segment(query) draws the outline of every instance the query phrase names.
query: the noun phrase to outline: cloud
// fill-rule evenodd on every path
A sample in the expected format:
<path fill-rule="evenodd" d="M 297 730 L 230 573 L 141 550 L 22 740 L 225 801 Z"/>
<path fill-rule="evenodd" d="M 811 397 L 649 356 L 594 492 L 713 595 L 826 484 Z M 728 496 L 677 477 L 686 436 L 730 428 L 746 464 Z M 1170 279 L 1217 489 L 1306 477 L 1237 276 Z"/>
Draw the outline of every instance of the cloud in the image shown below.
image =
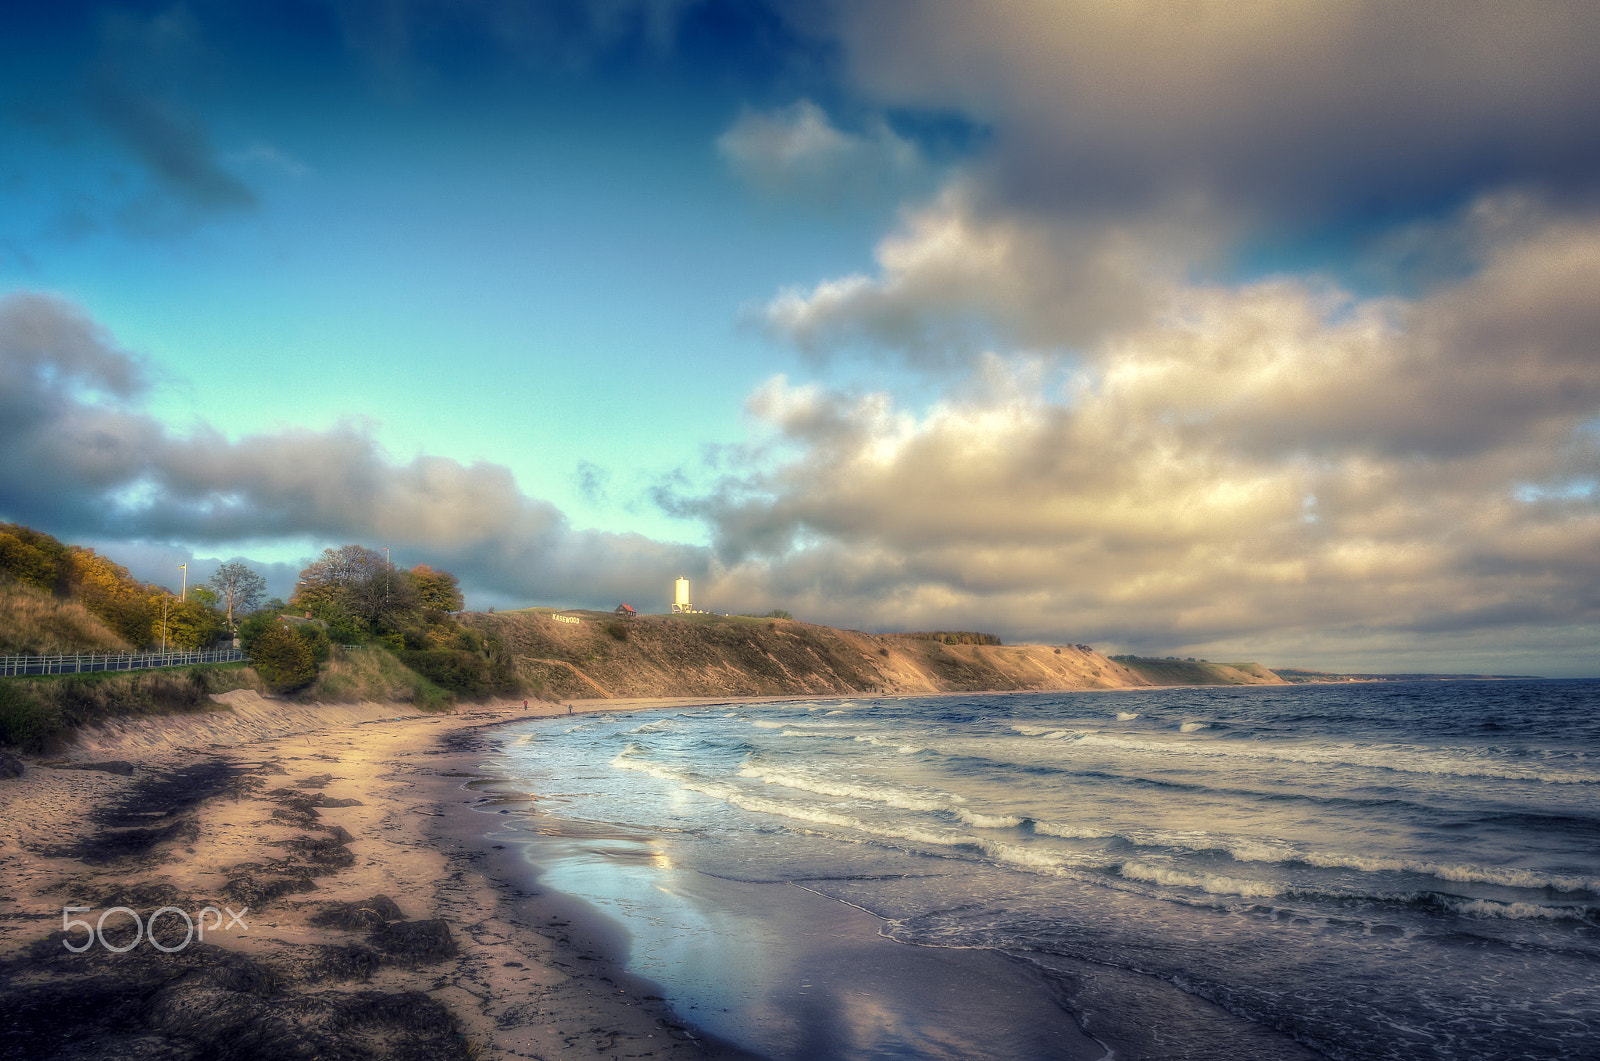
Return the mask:
<path fill-rule="evenodd" d="M 964 365 L 992 343 L 1055 351 L 1073 349 L 1112 328 L 1142 319 L 1152 311 L 1163 289 L 1176 281 L 1172 260 L 1182 260 L 1182 248 L 1197 241 L 1180 226 L 1152 216 L 1136 226 L 1112 219 L 1059 220 L 984 209 L 971 182 L 955 181 L 928 205 L 907 215 L 900 228 L 876 247 L 877 275 L 853 274 L 780 293 L 763 308 L 766 330 L 815 356 L 851 346 L 886 349 L 925 369 Z"/>
<path fill-rule="evenodd" d="M 109 80 L 98 88 L 94 100 L 96 113 L 106 125 L 133 153 L 160 185 L 188 205 L 205 210 L 247 209 L 257 205 L 257 197 L 249 187 L 221 166 L 207 126 L 196 113 L 175 103 Z"/>
<path fill-rule="evenodd" d="M 1023 0 L 1003 5 L 927 5 L 908 0 L 865 0 L 832 8 L 832 27 L 853 84 L 882 106 L 958 111 L 995 129 L 986 183 L 1003 202 L 1032 211 L 1132 215 L 1190 200 L 1208 203 L 1220 222 L 1265 232 L 1392 221 L 1461 203 L 1490 187 L 1529 184 L 1546 196 L 1592 195 L 1600 151 L 1600 10 L 1580 0 L 1516 7 L 1423 0 L 1400 7 L 1374 0 L 1334 4 L 1272 0 L 1152 5 Z"/>
<path fill-rule="evenodd" d="M 93 114 L 108 131 L 120 141 L 166 194 L 189 209 L 208 212 L 255 208 L 258 197 L 243 181 L 223 167 L 206 121 L 198 111 L 181 100 L 187 93 L 179 88 L 180 73 L 193 65 L 202 49 L 197 25 L 181 6 L 143 20 L 121 12 L 106 16 L 102 23 L 102 48 L 91 79 L 90 102 Z"/>
<path fill-rule="evenodd" d="M 896 134 L 881 117 L 875 117 L 861 134 L 847 133 L 835 127 L 821 108 L 805 98 L 786 107 L 764 112 L 746 108 L 733 125 L 717 139 L 717 150 L 737 174 L 760 190 L 782 197 L 831 203 L 872 194 L 908 180 L 921 170 L 924 164 L 914 144 Z"/>
<path fill-rule="evenodd" d="M 0 492 L 6 517 L 70 536 L 204 546 L 289 539 L 385 544 L 456 572 L 469 588 L 506 597 L 603 603 L 613 597 L 646 595 L 672 574 L 705 570 L 706 550 L 629 535 L 574 531 L 554 505 L 521 494 L 507 468 L 423 455 L 405 464 L 392 461 L 361 424 L 344 424 L 327 431 L 293 429 L 232 440 L 206 424 L 180 436 L 140 408 L 147 389 L 144 369 L 78 307 L 56 296 L 24 293 L 0 299 Z"/>
<path fill-rule="evenodd" d="M 1084 344 L 1061 381 L 1061 361 L 992 354 L 930 409 L 913 412 L 887 393 L 855 393 L 773 379 L 749 404 L 792 459 L 753 463 L 712 491 L 673 497 L 676 510 L 708 521 L 720 562 L 713 592 L 859 626 L 987 625 L 1017 635 L 1107 641 L 1138 648 L 1210 655 L 1220 647 L 1259 653 L 1320 642 L 1322 656 L 1385 639 L 1419 654 L 1443 642 L 1490 659 L 1513 627 L 1526 645 L 1574 643 L 1575 632 L 1600 627 L 1600 333 L 1600 217 L 1490 198 L 1461 213 L 1451 240 L 1475 256 L 1468 274 L 1415 298 L 1354 295 L 1323 279 L 1278 277 L 1241 285 L 1152 284 L 1152 308 Z M 1056 329 L 1047 276 L 1035 291 L 982 293 L 1044 340 Z M 1011 263 L 1027 234 L 1002 227 L 1004 252 L 985 259 L 972 275 L 1022 275 Z M 912 290 L 921 262 L 888 266 L 871 298 Z M 911 321 L 939 305 L 925 290 Z"/>

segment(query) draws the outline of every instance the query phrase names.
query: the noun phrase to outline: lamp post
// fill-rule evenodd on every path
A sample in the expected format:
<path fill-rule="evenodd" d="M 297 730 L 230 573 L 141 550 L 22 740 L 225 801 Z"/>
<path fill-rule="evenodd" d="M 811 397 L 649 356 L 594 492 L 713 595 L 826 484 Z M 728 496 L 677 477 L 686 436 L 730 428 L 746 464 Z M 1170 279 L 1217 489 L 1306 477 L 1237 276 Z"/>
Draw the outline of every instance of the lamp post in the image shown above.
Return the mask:
<path fill-rule="evenodd" d="M 180 599 L 186 601 L 187 564 L 183 564 L 179 566 L 183 572 L 183 577 L 182 590 Z"/>

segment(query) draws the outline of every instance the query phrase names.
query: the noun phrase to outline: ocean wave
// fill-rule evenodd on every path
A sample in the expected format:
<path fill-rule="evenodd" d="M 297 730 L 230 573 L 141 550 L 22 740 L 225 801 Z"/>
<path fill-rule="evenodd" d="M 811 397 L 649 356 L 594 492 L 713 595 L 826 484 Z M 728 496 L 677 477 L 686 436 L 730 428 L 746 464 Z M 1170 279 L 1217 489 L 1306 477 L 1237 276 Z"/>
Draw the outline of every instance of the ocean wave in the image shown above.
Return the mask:
<path fill-rule="evenodd" d="M 913 811 L 949 811 L 963 801 L 960 797 L 946 793 L 921 794 L 901 789 L 866 785 L 826 779 L 774 768 L 751 765 L 739 770 L 739 776 L 763 781 L 764 783 L 824 795 L 864 800 Z"/>
<path fill-rule="evenodd" d="M 1184 733 L 1190 733 L 1208 729 L 1208 724 L 1203 722 L 1187 722 L 1180 725 L 1179 730 Z"/>
<path fill-rule="evenodd" d="M 1168 886 L 1197 888 L 1210 894 L 1249 897 L 1272 897 L 1281 893 L 1283 886 L 1277 883 L 1212 874 L 1191 873 L 1171 868 L 1136 862 L 1124 862 L 1117 871 L 1125 878 Z"/>
<path fill-rule="evenodd" d="M 653 733 L 665 731 L 674 728 L 676 724 L 676 719 L 665 719 L 647 723 L 627 732 L 633 734 Z"/>
<path fill-rule="evenodd" d="M 956 808 L 954 812 L 957 817 L 968 824 L 978 828 L 997 829 L 1013 829 L 1021 826 L 1027 819 L 1021 816 L 1011 815 L 999 815 L 987 814 L 962 808 Z"/>
<path fill-rule="evenodd" d="M 1545 873 L 1519 868 L 1483 866 L 1460 863 L 1445 863 L 1428 860 L 1350 855 L 1345 853 L 1317 851 L 1297 855 L 1296 860 L 1319 868 L 1338 869 L 1354 869 L 1369 873 L 1394 872 L 1409 872 L 1460 883 L 1479 883 L 1534 890 L 1550 889 L 1572 893 L 1600 893 L 1600 879 Z"/>
<path fill-rule="evenodd" d="M 1036 736 L 1048 739 L 1062 739 L 1080 732 L 1058 726 L 1042 726 L 1014 724 L 1009 728 L 1024 736 Z"/>
<path fill-rule="evenodd" d="M 1168 755 L 1205 756 L 1379 769 L 1407 773 L 1566 784 L 1600 784 L 1600 773 L 1541 768 L 1474 756 L 1469 753 L 1442 756 L 1434 749 L 1387 745 L 1337 745 L 1326 748 L 1298 746 L 1272 748 L 1258 743 L 1237 743 L 1218 740 L 1174 742 L 1118 736 L 1096 732 L 1078 733 L 1077 740 L 1086 746 Z"/>
<path fill-rule="evenodd" d="M 1033 832 L 1068 839 L 1099 839 L 1113 837 L 1114 833 L 1100 828 L 1072 825 L 1062 823 L 1034 820 Z"/>
<path fill-rule="evenodd" d="M 876 747 L 893 748 L 900 754 L 906 755 L 919 753 L 927 749 L 920 746 L 902 743 L 901 740 L 888 738 L 877 734 L 861 734 L 851 738 L 854 742 L 869 744 Z"/>
<path fill-rule="evenodd" d="M 1117 721 L 1131 721 L 1140 717 L 1140 713 L 1128 712 L 1119 712 L 1116 716 Z"/>
<path fill-rule="evenodd" d="M 1470 917 L 1517 920 L 1537 919 L 1542 920 L 1570 920 L 1595 925 L 1596 910 L 1588 907 L 1543 906 L 1524 902 L 1498 902 L 1493 900 L 1475 899 L 1451 901 L 1447 903 L 1456 913 Z"/>

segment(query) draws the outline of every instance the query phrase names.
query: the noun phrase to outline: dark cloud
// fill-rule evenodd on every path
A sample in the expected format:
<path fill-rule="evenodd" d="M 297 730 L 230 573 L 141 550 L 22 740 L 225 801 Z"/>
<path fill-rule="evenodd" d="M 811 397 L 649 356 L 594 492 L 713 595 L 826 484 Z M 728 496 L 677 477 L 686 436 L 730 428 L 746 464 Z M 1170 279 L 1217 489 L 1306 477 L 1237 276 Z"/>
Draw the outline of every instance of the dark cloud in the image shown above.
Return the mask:
<path fill-rule="evenodd" d="M 89 104 L 96 119 L 128 149 L 161 190 L 186 207 L 203 212 L 248 209 L 257 205 L 256 193 L 223 166 L 208 125 L 192 101 L 203 93 L 204 79 L 190 75 L 204 53 L 198 25 L 183 7 L 179 7 L 145 18 L 115 11 L 101 20 L 101 52 L 94 65 L 89 86 Z"/>
<path fill-rule="evenodd" d="M 128 148 L 162 187 L 189 205 L 205 210 L 247 209 L 257 205 L 257 196 L 241 179 L 223 169 L 204 120 L 178 104 L 141 92 L 108 76 L 94 89 L 93 100 L 95 113 Z"/>
<path fill-rule="evenodd" d="M 468 588 L 515 598 L 602 604 L 614 597 L 648 598 L 676 574 L 705 571 L 706 550 L 626 535 L 574 531 L 554 505 L 522 495 L 505 467 L 423 456 L 406 463 L 394 463 L 363 427 L 349 423 L 325 432 L 292 430 L 231 440 L 206 424 L 179 436 L 140 408 L 144 382 L 140 366 L 74 305 L 54 296 L 21 293 L 0 300 L 0 503 L 4 516 L 66 536 L 173 543 L 190 547 L 251 541 L 312 540 L 386 545 L 457 573 Z"/>
<path fill-rule="evenodd" d="M 1137 5 L 1029 0 L 999 6 L 927 5 L 904 0 L 866 0 L 833 8 L 852 77 L 861 88 L 888 105 L 958 110 L 993 124 L 997 131 L 989 176 L 991 191 L 1011 207 L 1132 216 L 1192 197 L 1209 203 L 1223 221 L 1303 230 L 1333 224 L 1382 224 L 1456 205 L 1491 187 L 1533 183 L 1548 193 L 1592 192 L 1600 158 L 1600 10 L 1581 0 L 1517 6 L 1426 0 L 1401 6 L 1372 0 L 1335 4 L 1260 2 Z"/>

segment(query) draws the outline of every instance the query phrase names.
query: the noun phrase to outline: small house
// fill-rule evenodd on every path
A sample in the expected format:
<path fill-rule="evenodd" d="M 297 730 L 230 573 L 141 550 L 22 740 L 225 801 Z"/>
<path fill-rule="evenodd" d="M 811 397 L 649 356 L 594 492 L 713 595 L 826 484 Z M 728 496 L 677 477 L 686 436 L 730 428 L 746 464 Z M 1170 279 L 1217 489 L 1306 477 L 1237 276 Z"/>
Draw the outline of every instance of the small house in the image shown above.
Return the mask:
<path fill-rule="evenodd" d="M 615 610 L 615 614 L 624 619 L 634 619 L 637 615 L 636 609 L 626 603 L 620 603 Z"/>

